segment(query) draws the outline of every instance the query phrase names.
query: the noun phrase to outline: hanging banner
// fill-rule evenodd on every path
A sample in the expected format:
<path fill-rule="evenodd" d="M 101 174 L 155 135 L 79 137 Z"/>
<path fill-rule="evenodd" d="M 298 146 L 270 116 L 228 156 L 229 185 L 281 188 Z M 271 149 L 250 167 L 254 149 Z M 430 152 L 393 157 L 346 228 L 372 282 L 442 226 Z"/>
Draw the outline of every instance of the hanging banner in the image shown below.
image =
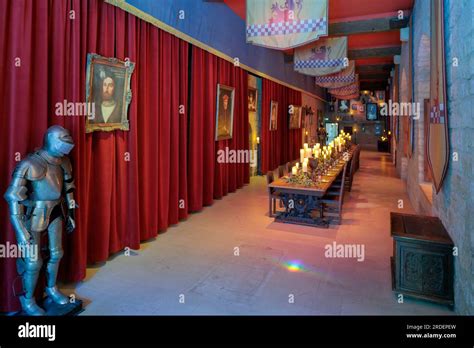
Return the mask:
<path fill-rule="evenodd" d="M 433 0 L 431 3 L 431 51 L 430 109 L 430 121 L 428 130 L 427 149 L 427 156 L 433 182 L 437 193 L 441 190 L 448 166 L 449 158 L 448 119 L 446 90 L 444 36 L 444 0 Z"/>
<path fill-rule="evenodd" d="M 321 76 L 316 76 L 315 79 L 316 84 L 324 88 L 336 88 L 346 86 L 351 84 L 355 82 L 355 61 L 349 61 L 349 66 L 341 71 L 337 73 Z"/>
<path fill-rule="evenodd" d="M 348 67 L 350 62 L 347 58 L 347 37 L 338 37 L 336 38 L 324 38 L 311 45 L 296 49 L 294 55 L 294 69 L 301 73 L 314 76 L 322 76 L 338 72 Z"/>
<path fill-rule="evenodd" d="M 311 42 L 316 40 L 321 36 L 328 36 L 328 0 L 247 0 L 246 5 L 247 12 L 246 19 L 246 32 L 247 42 L 253 44 L 276 49 L 287 49 L 297 47 Z"/>
<path fill-rule="evenodd" d="M 345 95 L 351 95 L 357 93 L 358 95 L 359 91 L 359 83 L 358 74 L 356 74 L 356 81 L 353 83 L 349 85 L 337 88 L 329 88 L 328 91 L 330 94 L 337 97 Z"/>
<path fill-rule="evenodd" d="M 357 99 L 361 96 L 360 95 L 359 93 L 353 93 L 355 94 L 345 95 L 337 96 L 338 99 L 343 100 L 348 100 Z"/>

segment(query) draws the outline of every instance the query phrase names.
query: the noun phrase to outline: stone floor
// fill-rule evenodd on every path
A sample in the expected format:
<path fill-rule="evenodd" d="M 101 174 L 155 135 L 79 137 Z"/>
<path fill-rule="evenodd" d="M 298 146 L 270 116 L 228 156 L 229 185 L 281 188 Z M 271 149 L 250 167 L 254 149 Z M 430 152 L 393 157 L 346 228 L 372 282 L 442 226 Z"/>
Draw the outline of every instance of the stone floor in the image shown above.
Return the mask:
<path fill-rule="evenodd" d="M 89 268 L 86 281 L 64 290 L 86 300 L 85 315 L 200 315 L 205 314 L 240 315 L 353 315 L 436 315 L 454 314 L 445 307 L 405 298 L 403 303 L 398 303 L 396 295 L 391 291 L 390 258 L 392 251 L 392 241 L 389 231 L 389 211 L 413 212 L 401 180 L 396 177 L 394 168 L 388 155 L 375 152 L 362 151 L 360 171 L 356 174 L 352 192 L 346 196 L 342 225 L 324 229 L 276 223 L 267 214 L 268 204 L 264 177 L 253 178 L 251 184 L 219 201 L 174 227 L 152 241 L 143 244 L 139 251 L 133 251 L 130 256 L 116 255 L 101 267 Z M 365 259 L 360 262 L 353 258 L 325 258 L 325 245 L 334 243 L 341 244 L 359 244 L 365 247 Z M 398 208 L 399 200 L 403 200 L 403 209 Z"/>

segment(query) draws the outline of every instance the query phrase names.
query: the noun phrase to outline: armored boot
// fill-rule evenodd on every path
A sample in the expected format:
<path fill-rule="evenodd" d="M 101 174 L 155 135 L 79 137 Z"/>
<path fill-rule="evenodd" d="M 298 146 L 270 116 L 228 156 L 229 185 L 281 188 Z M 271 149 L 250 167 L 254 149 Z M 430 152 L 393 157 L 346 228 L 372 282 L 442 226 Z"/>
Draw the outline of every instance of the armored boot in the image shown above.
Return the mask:
<path fill-rule="evenodd" d="M 48 230 L 50 257 L 47 264 L 46 273 L 46 280 L 47 282 L 45 291 L 48 297 L 55 303 L 63 306 L 69 302 L 69 298 L 59 291 L 56 285 L 57 277 L 60 261 L 63 255 L 62 244 L 62 239 L 63 221 L 61 217 L 58 217 L 49 225 Z"/>
<path fill-rule="evenodd" d="M 34 297 L 28 298 L 24 296 L 20 296 L 19 298 L 21 305 L 22 308 L 25 313 L 30 316 L 41 316 L 45 315 L 45 311 L 42 308 L 38 306 L 34 298 L 32 298 Z"/>
<path fill-rule="evenodd" d="M 38 316 L 45 315 L 45 311 L 40 307 L 37 304 L 34 297 L 34 294 L 40 270 L 42 265 L 42 261 L 40 257 L 34 259 L 32 258 L 20 259 L 17 261 L 17 265 L 19 273 L 22 274 L 22 282 L 23 286 L 24 294 L 19 297 L 20 302 L 23 310 L 27 315 Z"/>

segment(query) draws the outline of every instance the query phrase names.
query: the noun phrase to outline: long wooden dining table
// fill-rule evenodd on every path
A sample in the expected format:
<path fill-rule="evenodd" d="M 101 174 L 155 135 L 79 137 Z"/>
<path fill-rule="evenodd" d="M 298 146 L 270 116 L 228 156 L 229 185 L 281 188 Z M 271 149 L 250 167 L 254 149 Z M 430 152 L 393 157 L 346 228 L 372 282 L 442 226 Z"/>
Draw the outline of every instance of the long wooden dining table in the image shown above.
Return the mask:
<path fill-rule="evenodd" d="M 333 183 L 342 171 L 345 163 L 352 159 L 353 149 L 350 149 L 345 159 L 341 158 L 337 164 L 335 165 L 312 186 L 306 186 L 288 182 L 288 176 L 284 176 L 277 179 L 267 186 L 273 189 L 275 193 L 279 193 L 280 198 L 286 210 L 278 212 L 275 217 L 276 222 L 290 223 L 328 228 L 329 222 L 322 216 L 321 204 L 320 200 L 327 192 Z"/>

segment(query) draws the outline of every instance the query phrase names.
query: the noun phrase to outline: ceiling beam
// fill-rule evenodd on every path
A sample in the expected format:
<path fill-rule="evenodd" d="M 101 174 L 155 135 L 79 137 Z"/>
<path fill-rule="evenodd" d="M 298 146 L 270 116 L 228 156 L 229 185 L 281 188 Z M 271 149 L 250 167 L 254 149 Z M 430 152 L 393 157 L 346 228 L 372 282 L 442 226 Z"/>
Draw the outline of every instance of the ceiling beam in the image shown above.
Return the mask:
<path fill-rule="evenodd" d="M 373 65 L 356 65 L 356 72 L 361 73 L 377 73 L 383 71 L 389 71 L 393 68 L 393 64 L 375 64 Z"/>
<path fill-rule="evenodd" d="M 387 85 L 387 82 L 383 82 L 379 81 L 373 82 L 364 81 L 360 83 L 360 90 L 385 90 Z"/>
<path fill-rule="evenodd" d="M 370 48 L 362 49 L 352 49 L 348 51 L 348 58 L 351 59 L 369 58 L 378 57 L 384 57 L 397 55 L 401 55 L 401 46 L 393 46 L 391 47 Z"/>
<path fill-rule="evenodd" d="M 329 23 L 329 35 L 345 35 L 365 33 L 383 32 L 386 31 L 395 30 L 406 27 L 409 22 L 409 17 L 405 17 L 404 19 L 398 19 L 398 17 L 388 17 L 384 18 L 377 18 L 365 20 L 352 21 L 348 22 L 343 22 Z"/>
<path fill-rule="evenodd" d="M 387 81 L 387 80 L 390 76 L 389 72 L 385 72 L 387 73 L 371 74 L 363 74 L 359 73 L 359 79 L 360 81 L 367 80 L 376 80 Z"/>

